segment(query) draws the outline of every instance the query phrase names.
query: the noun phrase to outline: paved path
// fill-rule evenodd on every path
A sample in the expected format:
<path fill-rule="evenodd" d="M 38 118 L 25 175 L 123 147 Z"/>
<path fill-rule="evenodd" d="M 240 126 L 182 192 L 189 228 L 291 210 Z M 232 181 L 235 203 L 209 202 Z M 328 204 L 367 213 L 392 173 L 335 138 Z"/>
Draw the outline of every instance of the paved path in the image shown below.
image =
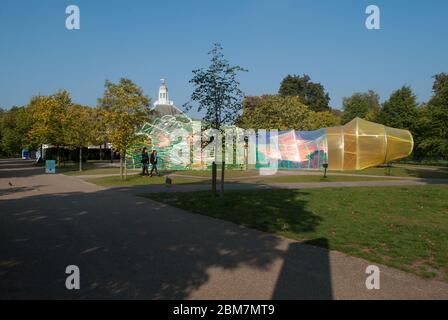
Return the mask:
<path fill-rule="evenodd" d="M 283 238 L 248 229 L 223 221 L 190 213 L 135 196 L 129 188 L 107 189 L 84 182 L 78 178 L 61 175 L 42 175 L 43 168 L 31 168 L 21 162 L 0 160 L 0 298 L 80 298 L 197 299 L 396 299 L 448 299 L 448 283 L 425 280 L 400 271 L 379 265 L 381 272 L 381 290 L 368 291 L 365 287 L 367 261 L 336 252 L 310 246 Z M 81 273 L 81 290 L 69 291 L 65 289 L 65 267 L 71 264 L 79 266 Z"/>

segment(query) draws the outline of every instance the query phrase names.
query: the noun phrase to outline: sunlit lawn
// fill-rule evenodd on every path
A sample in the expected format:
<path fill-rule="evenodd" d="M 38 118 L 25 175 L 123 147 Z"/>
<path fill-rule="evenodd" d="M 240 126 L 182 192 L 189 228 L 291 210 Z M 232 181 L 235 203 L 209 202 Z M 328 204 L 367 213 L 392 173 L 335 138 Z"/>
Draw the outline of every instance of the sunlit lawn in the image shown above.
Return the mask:
<path fill-rule="evenodd" d="M 428 168 L 423 166 L 419 167 L 414 165 L 410 166 L 402 165 L 397 165 L 389 168 L 385 167 L 377 167 L 369 168 L 359 171 L 330 171 L 333 172 L 345 173 L 356 174 L 375 175 L 388 176 L 393 176 L 414 177 L 432 179 L 448 179 L 448 167 L 444 167 L 436 169 L 432 168 Z"/>

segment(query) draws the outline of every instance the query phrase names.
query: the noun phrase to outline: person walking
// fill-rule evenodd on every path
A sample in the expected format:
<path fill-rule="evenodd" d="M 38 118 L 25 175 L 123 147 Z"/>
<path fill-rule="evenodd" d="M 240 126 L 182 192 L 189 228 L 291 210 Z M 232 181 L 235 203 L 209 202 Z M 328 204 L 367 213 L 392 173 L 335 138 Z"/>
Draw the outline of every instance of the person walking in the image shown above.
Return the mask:
<path fill-rule="evenodd" d="M 152 167 L 151 169 L 150 176 L 151 178 L 153 174 L 153 170 L 159 177 L 160 175 L 157 168 L 157 162 L 158 160 L 157 155 L 157 151 L 155 150 L 153 150 L 150 157 L 150 162 Z"/>
<path fill-rule="evenodd" d="M 142 176 L 147 175 L 149 175 L 148 168 L 149 160 L 149 156 L 146 148 L 143 148 L 142 153 L 141 159 L 142 167 Z"/>

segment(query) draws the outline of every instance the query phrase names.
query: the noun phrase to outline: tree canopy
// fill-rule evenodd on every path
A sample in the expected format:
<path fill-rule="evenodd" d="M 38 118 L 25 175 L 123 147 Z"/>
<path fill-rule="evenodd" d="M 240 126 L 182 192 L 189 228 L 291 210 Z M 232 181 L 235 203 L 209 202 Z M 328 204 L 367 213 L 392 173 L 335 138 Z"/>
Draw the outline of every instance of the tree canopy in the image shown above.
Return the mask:
<path fill-rule="evenodd" d="M 320 111 L 330 111 L 329 103 L 330 99 L 328 93 L 326 93 L 324 88 L 322 84 L 312 82 L 310 76 L 306 74 L 302 76 L 296 75 L 289 75 L 284 78 L 281 83 L 279 90 L 279 94 L 282 96 L 297 96 L 301 98 L 302 103 L 308 106 L 313 111 L 319 112 Z"/>
<path fill-rule="evenodd" d="M 328 111 L 322 112 L 314 112 L 309 107 L 302 103 L 301 99 L 297 96 L 264 95 L 260 97 L 247 97 L 243 103 L 245 107 L 244 112 L 238 123 L 242 128 L 258 129 L 299 130 L 313 130 L 338 124 L 338 119 Z"/>
<path fill-rule="evenodd" d="M 125 158 L 125 153 L 127 148 L 137 137 L 136 133 L 138 128 L 142 126 L 147 121 L 149 121 L 151 112 L 149 108 L 150 102 L 150 98 L 144 94 L 143 90 L 130 80 L 122 77 L 117 84 L 107 81 L 105 83 L 105 90 L 102 98 L 98 99 L 98 105 L 104 110 L 107 127 L 107 134 L 114 149 L 120 153 L 120 171 L 123 179 L 123 162 Z"/>
<path fill-rule="evenodd" d="M 372 90 L 367 91 L 369 92 L 363 93 L 354 93 L 352 96 L 343 98 L 343 113 L 341 119 L 343 124 L 347 123 L 357 117 L 365 119 L 369 121 L 374 121 L 380 109 L 380 101 L 379 95 Z"/>
<path fill-rule="evenodd" d="M 239 88 L 240 84 L 237 78 L 237 72 L 248 71 L 240 66 L 231 66 L 228 61 L 224 58 L 223 49 L 217 42 L 209 53 L 210 59 L 210 64 L 207 69 L 199 69 L 193 70 L 193 77 L 189 82 L 194 86 L 194 90 L 191 96 L 191 101 L 197 103 L 197 112 L 206 111 L 203 118 L 204 122 L 209 123 L 214 129 L 220 129 L 222 125 L 229 124 L 234 124 L 242 107 L 243 92 Z M 194 108 L 193 103 L 188 103 L 183 106 L 188 110 Z"/>
<path fill-rule="evenodd" d="M 417 109 L 418 105 L 415 94 L 409 86 L 403 86 L 403 87 L 393 92 L 388 100 L 385 101 L 376 118 L 377 122 L 378 122 L 391 127 L 405 129 L 412 131 L 415 127 L 417 118 Z"/>
<path fill-rule="evenodd" d="M 444 158 L 448 157 L 448 73 L 441 73 L 434 76 L 433 95 L 426 105 L 422 109 L 420 112 L 420 138 L 417 145 L 420 150 L 419 155 L 423 154 L 431 157 Z"/>

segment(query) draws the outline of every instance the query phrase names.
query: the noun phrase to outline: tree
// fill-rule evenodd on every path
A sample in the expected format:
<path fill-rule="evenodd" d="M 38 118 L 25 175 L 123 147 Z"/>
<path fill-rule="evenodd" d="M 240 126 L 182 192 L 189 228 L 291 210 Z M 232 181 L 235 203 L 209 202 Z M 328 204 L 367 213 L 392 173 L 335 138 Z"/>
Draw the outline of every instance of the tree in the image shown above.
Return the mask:
<path fill-rule="evenodd" d="M 418 106 L 416 97 L 409 86 L 403 86 L 403 87 L 393 92 L 388 100 L 385 101 L 376 119 L 378 122 L 391 127 L 410 130 L 412 132 L 416 126 L 417 114 L 417 108 Z"/>
<path fill-rule="evenodd" d="M 61 91 L 49 96 L 37 96 L 33 97 L 27 107 L 27 108 L 32 116 L 32 126 L 27 136 L 30 142 L 34 145 L 51 144 L 57 146 L 57 162 L 60 163 L 59 148 L 64 144 L 63 125 L 66 110 L 71 103 L 71 99 L 69 93 L 66 91 Z"/>
<path fill-rule="evenodd" d="M 243 92 L 239 88 L 240 83 L 237 80 L 237 72 L 248 71 L 239 66 L 230 66 L 229 62 L 224 58 L 223 50 L 220 44 L 214 44 L 213 49 L 208 53 L 210 57 L 210 66 L 206 69 L 199 69 L 193 70 L 193 77 L 189 82 L 194 85 L 194 90 L 191 96 L 191 100 L 197 103 L 197 112 L 206 111 L 203 118 L 204 122 L 210 124 L 211 127 L 218 130 L 222 130 L 223 125 L 230 124 L 234 124 L 237 119 L 242 107 Z M 194 107 L 190 102 L 184 105 L 187 111 Z M 221 189 L 221 195 L 223 195 L 223 186 L 224 174 L 222 174 Z M 224 171 L 224 161 L 222 168 Z"/>
<path fill-rule="evenodd" d="M 9 110 L 3 112 L 1 117 L 0 124 L 1 139 L 0 148 L 4 154 L 9 155 L 15 155 L 20 153 L 22 149 L 30 147 L 29 142 L 27 138 L 27 133 L 31 124 L 31 118 L 26 108 L 24 107 L 13 107 Z"/>
<path fill-rule="evenodd" d="M 330 99 L 328 93 L 326 93 L 323 86 L 319 83 L 310 82 L 311 78 L 305 74 L 303 76 L 295 75 L 289 75 L 285 77 L 282 81 L 280 86 L 279 93 L 282 96 L 298 96 L 304 104 L 310 107 L 310 109 L 317 112 L 322 111 L 330 111 L 329 103 Z"/>
<path fill-rule="evenodd" d="M 332 112 L 328 111 L 323 111 L 321 112 L 312 112 L 310 121 L 311 123 L 311 127 L 307 130 L 315 130 L 334 126 L 338 126 L 341 124 L 340 119 L 340 117 L 335 116 Z"/>
<path fill-rule="evenodd" d="M 244 108 L 243 114 L 238 123 L 238 125 L 244 128 L 259 129 L 296 130 L 300 131 L 307 130 L 314 130 L 339 124 L 339 119 L 331 113 L 327 111 L 323 112 L 314 112 L 307 106 L 302 103 L 301 99 L 297 96 L 264 95 L 260 97 L 250 97 L 243 102 Z"/>
<path fill-rule="evenodd" d="M 150 98 L 144 94 L 143 90 L 130 80 L 122 77 L 117 85 L 109 81 L 105 81 L 105 90 L 102 98 L 98 99 L 98 104 L 105 112 L 105 119 L 107 123 L 107 134 L 114 149 L 120 153 L 120 176 L 124 180 L 124 162 L 126 155 L 126 149 L 137 137 L 136 132 L 144 123 L 149 120 L 151 112 L 149 108 L 150 102 Z"/>
<path fill-rule="evenodd" d="M 99 145 L 100 149 L 100 160 L 103 160 L 103 145 L 105 148 L 108 141 L 107 131 L 106 112 L 101 108 L 97 107 L 97 108 L 92 109 L 93 126 L 92 131 L 93 131 L 91 143 L 94 145 Z"/>
<path fill-rule="evenodd" d="M 417 146 L 426 156 L 439 157 L 446 159 L 448 158 L 448 73 L 441 73 L 434 76 L 433 95 L 426 105 L 421 109 L 420 132 L 419 140 Z"/>
<path fill-rule="evenodd" d="M 380 109 L 380 99 L 378 94 L 371 90 L 367 91 L 369 92 L 363 93 L 356 93 L 349 97 L 343 97 L 343 112 L 341 120 L 343 124 L 347 123 L 357 117 L 362 118 L 369 121 L 374 121 Z"/>
<path fill-rule="evenodd" d="M 89 143 L 94 139 L 92 139 L 94 132 L 93 130 L 94 126 L 93 110 L 88 107 L 74 104 L 68 107 L 66 111 L 64 122 L 64 144 L 71 148 L 79 148 L 79 171 L 82 171 L 82 151 L 83 147 L 88 147 Z"/>
<path fill-rule="evenodd" d="M 287 96 L 265 95 L 260 98 L 257 105 L 252 109 L 246 109 L 239 123 L 242 128 L 258 129 L 299 130 L 309 130 L 312 126 L 311 120 L 312 112 L 307 106 L 303 104 L 300 98 L 296 96 Z"/>

